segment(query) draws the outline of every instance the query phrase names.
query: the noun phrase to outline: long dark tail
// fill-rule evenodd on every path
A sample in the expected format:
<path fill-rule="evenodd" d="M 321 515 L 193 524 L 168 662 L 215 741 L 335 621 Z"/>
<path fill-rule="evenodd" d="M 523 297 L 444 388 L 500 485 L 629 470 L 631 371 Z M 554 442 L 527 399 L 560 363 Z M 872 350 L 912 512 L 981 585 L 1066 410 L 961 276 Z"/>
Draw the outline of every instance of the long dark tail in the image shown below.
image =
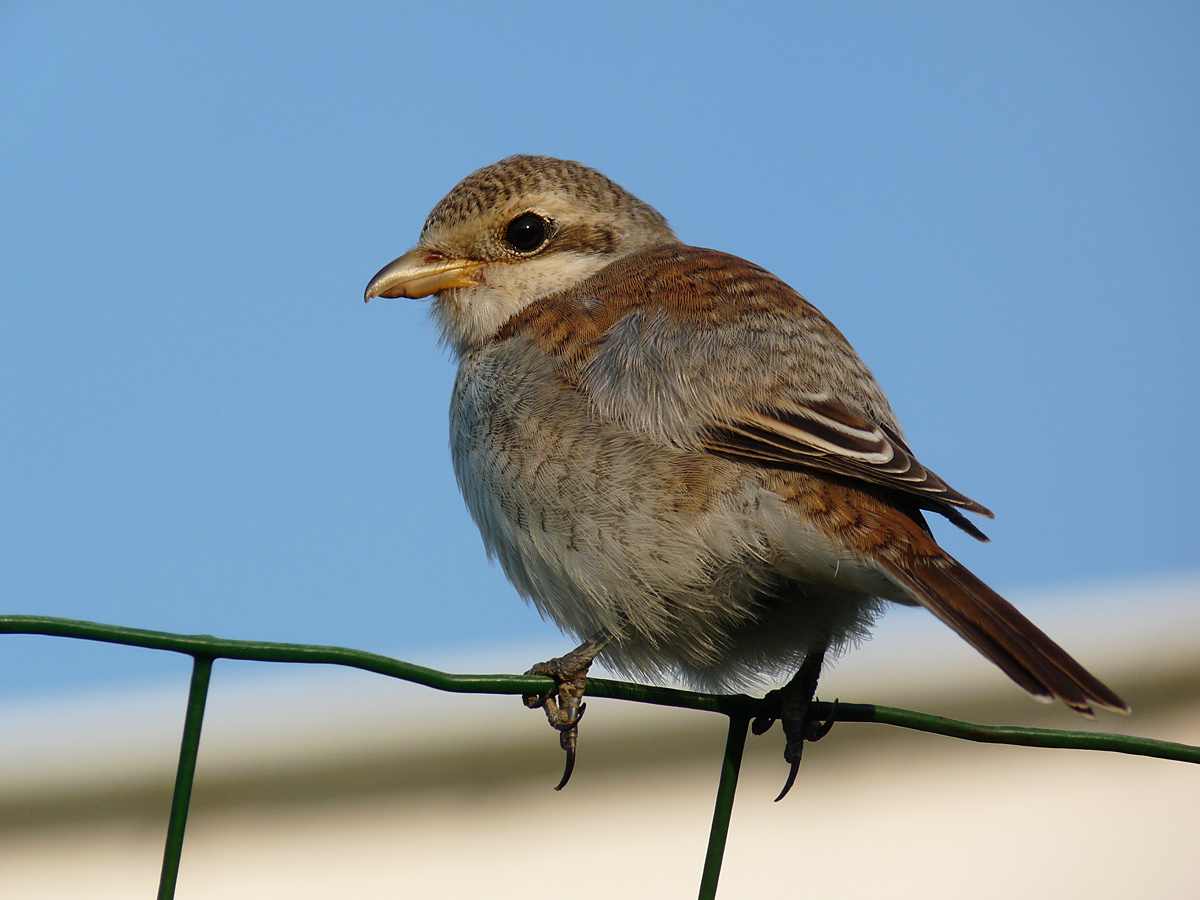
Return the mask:
<path fill-rule="evenodd" d="M 1093 716 L 1092 703 L 1125 714 L 1131 710 L 1123 700 L 1084 668 L 1011 604 L 930 541 L 931 547 L 921 549 L 926 552 L 902 561 L 879 559 L 893 578 L 911 592 L 916 599 L 1025 689 L 1035 696 L 1060 700 L 1084 715 Z"/>

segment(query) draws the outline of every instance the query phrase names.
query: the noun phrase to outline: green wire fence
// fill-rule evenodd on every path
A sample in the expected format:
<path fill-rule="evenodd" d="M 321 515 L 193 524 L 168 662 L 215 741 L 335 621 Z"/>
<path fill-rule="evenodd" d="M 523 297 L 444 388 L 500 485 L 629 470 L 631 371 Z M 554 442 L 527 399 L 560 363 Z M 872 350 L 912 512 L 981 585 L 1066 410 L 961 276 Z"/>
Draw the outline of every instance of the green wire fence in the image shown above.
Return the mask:
<path fill-rule="evenodd" d="M 158 894 L 159 900 L 174 898 L 209 683 L 214 660 L 221 658 L 270 662 L 340 665 L 370 671 L 444 691 L 458 693 L 527 695 L 555 690 L 552 679 L 536 676 L 451 674 L 372 653 L 340 647 L 221 639 L 206 635 L 182 635 L 50 617 L 0 615 L 0 633 L 48 635 L 105 642 L 188 654 L 194 662 Z M 1101 750 L 1200 764 L 1200 747 L 1118 734 L 1004 726 L 986 726 L 885 706 L 845 703 L 817 703 L 816 717 L 841 722 L 879 723 L 973 741 L 1055 748 Z M 717 713 L 728 717 L 729 728 L 699 894 L 700 900 L 715 898 L 747 732 L 752 718 L 774 714 L 766 701 L 742 694 L 718 695 L 594 678 L 587 681 L 587 695 Z"/>

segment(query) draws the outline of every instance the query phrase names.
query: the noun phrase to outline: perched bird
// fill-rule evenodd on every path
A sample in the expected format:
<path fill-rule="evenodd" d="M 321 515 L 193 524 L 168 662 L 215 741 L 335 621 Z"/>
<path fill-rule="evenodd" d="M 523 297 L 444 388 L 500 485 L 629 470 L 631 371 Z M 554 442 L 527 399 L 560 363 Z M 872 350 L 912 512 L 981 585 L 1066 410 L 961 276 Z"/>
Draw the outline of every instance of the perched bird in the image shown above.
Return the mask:
<path fill-rule="evenodd" d="M 962 513 L 993 515 L 918 462 L 875 378 L 838 329 L 802 296 L 773 274 L 736 256 L 683 244 L 658 212 L 598 172 L 576 162 L 522 154 L 480 169 L 463 179 L 429 214 L 416 247 L 383 268 L 369 283 L 364 297 L 433 297 L 432 314 L 459 366 L 450 406 L 451 449 L 456 478 L 488 551 L 521 594 L 582 643 L 575 651 L 530 670 L 556 679 L 558 695 L 533 698 L 560 731 L 570 774 L 587 668 L 598 654 L 613 669 L 650 679 L 677 676 L 695 687 L 728 691 L 794 675 L 778 697 L 791 785 L 804 743 L 824 732 L 808 715 L 823 659 L 865 633 L 887 601 L 924 606 L 1033 695 L 1091 714 L 1093 704 L 1127 713 L 1127 704 L 937 544 L 923 514 L 934 511 L 981 540 L 987 539 Z"/>

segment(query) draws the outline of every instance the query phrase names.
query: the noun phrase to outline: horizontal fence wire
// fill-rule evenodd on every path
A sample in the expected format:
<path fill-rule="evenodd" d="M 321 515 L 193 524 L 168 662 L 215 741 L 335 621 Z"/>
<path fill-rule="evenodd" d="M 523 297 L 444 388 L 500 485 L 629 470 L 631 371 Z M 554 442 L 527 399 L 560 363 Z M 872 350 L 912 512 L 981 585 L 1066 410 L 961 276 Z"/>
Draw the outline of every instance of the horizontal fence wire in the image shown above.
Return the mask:
<path fill-rule="evenodd" d="M 194 666 L 158 898 L 168 900 L 174 896 L 212 662 L 220 658 L 252 661 L 336 665 L 369 671 L 439 690 L 453 693 L 525 695 L 553 692 L 557 686 L 549 677 L 500 674 L 452 674 L 362 650 L 330 646 L 222 639 L 207 635 L 184 635 L 44 616 L 0 615 L 0 634 L 28 634 L 90 640 L 192 655 Z M 832 721 L 882 724 L 978 742 L 1066 749 L 1098 750 L 1200 764 L 1200 747 L 1121 734 L 1010 726 L 982 725 L 903 709 L 872 704 L 815 702 L 814 716 Z M 743 694 L 714 694 L 589 677 L 585 692 L 590 696 L 719 713 L 731 719 L 700 892 L 700 900 L 715 898 L 748 724 L 754 717 L 774 715 L 770 702 Z"/>

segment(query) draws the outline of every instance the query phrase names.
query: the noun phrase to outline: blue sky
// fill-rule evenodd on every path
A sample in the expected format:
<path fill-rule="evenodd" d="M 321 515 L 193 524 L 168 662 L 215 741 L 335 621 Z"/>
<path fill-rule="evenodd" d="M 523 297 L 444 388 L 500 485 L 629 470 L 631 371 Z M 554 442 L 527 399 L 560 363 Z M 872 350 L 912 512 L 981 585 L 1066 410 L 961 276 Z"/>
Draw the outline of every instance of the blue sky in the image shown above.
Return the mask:
<path fill-rule="evenodd" d="M 414 243 L 427 210 L 466 173 L 516 151 L 572 157 L 598 168 L 664 212 L 684 240 L 741 254 L 783 276 L 840 325 L 885 386 L 922 461 L 998 514 L 985 547 L 940 528 L 948 547 L 1001 591 L 1178 572 L 1200 565 L 1196 457 L 1200 264 L 1200 14 L 1194 4 L 815 5 L 607 4 L 601 12 L 559 4 L 481 5 L 75 5 L 41 1 L 0 9 L 0 608 L 220 636 L 344 644 L 417 658 L 433 648 L 533 638 L 550 633 L 487 561 L 455 487 L 447 453 L 446 405 L 453 371 L 419 302 L 360 300 L 367 278 Z M 0 694 L 154 678 L 183 668 L 152 653 L 8 636 L 0 644 Z"/>

